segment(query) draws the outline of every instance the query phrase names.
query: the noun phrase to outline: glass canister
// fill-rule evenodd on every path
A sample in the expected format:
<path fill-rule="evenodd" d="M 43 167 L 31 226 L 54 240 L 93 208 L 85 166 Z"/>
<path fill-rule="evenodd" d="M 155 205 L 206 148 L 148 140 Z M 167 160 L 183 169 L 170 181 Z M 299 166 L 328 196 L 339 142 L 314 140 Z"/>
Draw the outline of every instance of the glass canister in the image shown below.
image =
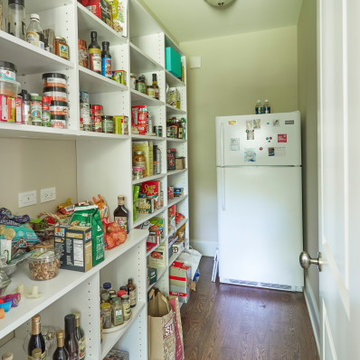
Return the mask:
<path fill-rule="evenodd" d="M 111 305 L 108 303 L 104 303 L 102 304 L 101 305 L 101 313 L 103 317 L 103 322 L 102 320 L 103 328 L 104 329 L 108 329 L 112 327 L 111 316 Z"/>
<path fill-rule="evenodd" d="M 123 314 L 124 321 L 128 321 L 131 317 L 132 311 L 130 305 L 130 300 L 128 295 L 123 295 L 121 298 L 122 302 Z"/>
<path fill-rule="evenodd" d="M 26 20 L 25 7 L 24 0 L 9 0 L 8 5 L 8 33 L 24 40 L 25 40 L 26 26 Z"/>
<path fill-rule="evenodd" d="M 136 90 L 142 93 L 146 94 L 147 91 L 146 88 L 145 76 L 144 75 L 140 75 L 136 83 Z"/>

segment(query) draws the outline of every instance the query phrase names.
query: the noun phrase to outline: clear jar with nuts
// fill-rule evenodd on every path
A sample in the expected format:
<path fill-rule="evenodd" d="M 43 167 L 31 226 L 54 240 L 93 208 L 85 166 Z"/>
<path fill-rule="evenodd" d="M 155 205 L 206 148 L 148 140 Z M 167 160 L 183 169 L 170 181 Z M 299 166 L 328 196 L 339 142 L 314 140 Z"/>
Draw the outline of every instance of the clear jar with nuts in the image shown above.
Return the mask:
<path fill-rule="evenodd" d="M 31 279 L 40 281 L 45 280 L 49 280 L 53 278 L 58 274 L 60 266 L 60 261 L 53 251 L 45 248 L 43 249 L 36 249 L 32 256 L 28 260 L 29 264 L 30 276 Z"/>

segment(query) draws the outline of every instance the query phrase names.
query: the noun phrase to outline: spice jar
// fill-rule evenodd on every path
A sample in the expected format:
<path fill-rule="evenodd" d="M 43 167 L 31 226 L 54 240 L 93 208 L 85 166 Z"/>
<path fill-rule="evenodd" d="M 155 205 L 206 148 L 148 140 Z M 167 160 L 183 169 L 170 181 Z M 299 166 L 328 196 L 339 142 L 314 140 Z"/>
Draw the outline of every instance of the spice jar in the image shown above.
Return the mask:
<path fill-rule="evenodd" d="M 118 326 L 123 324 L 124 323 L 123 312 L 122 302 L 120 298 L 117 297 L 113 299 L 112 304 L 112 322 L 114 326 Z"/>
<path fill-rule="evenodd" d="M 133 167 L 137 168 L 141 168 L 142 170 L 143 175 L 145 174 L 146 170 L 146 161 L 145 156 L 143 151 L 135 151 L 133 158 Z"/>
<path fill-rule="evenodd" d="M 128 321 L 131 317 L 132 311 L 130 305 L 130 300 L 128 295 L 123 295 L 121 298 L 122 302 L 123 314 L 124 321 Z"/>
<path fill-rule="evenodd" d="M 114 133 L 114 123 L 113 116 L 105 115 L 106 116 L 102 116 L 102 132 L 105 133 Z"/>
<path fill-rule="evenodd" d="M 103 329 L 107 329 L 111 328 L 112 324 L 111 319 L 111 305 L 108 303 L 105 303 L 101 304 L 101 311 L 103 318 L 103 323 L 102 321 L 103 327 Z"/>
<path fill-rule="evenodd" d="M 31 104 L 30 102 L 31 110 L 31 115 L 32 125 L 41 126 L 42 124 L 42 97 L 37 94 L 33 93 L 32 95 L 31 93 Z"/>
<path fill-rule="evenodd" d="M 88 67 L 88 55 L 86 41 L 82 39 L 78 39 L 78 47 L 79 61 L 79 65 L 80 65 L 86 68 Z"/>
<path fill-rule="evenodd" d="M 64 37 L 56 36 L 55 39 L 55 54 L 67 60 L 69 59 L 69 47 Z"/>
<path fill-rule="evenodd" d="M 146 94 L 147 91 L 146 86 L 145 77 L 144 75 L 140 75 L 136 83 L 136 90 L 142 93 Z"/>
<path fill-rule="evenodd" d="M 93 115 L 92 122 L 92 127 L 94 132 L 101 132 L 102 130 L 102 114 L 103 116 L 102 106 L 100 105 L 92 105 L 92 117 Z"/>
<path fill-rule="evenodd" d="M 51 127 L 51 115 L 50 110 L 51 102 L 51 98 L 47 96 L 43 96 L 42 99 L 42 125 L 44 126 Z"/>
<path fill-rule="evenodd" d="M 26 20 L 24 0 L 9 0 L 8 5 L 8 32 L 13 35 L 24 40 L 25 40 Z"/>

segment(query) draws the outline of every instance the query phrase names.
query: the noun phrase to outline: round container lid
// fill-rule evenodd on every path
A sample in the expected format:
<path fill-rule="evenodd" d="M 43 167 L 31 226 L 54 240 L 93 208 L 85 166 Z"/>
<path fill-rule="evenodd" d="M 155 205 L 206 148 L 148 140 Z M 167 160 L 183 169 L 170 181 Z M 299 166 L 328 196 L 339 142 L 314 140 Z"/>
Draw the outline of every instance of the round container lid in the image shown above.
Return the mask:
<path fill-rule="evenodd" d="M 48 262 L 54 261 L 56 258 L 55 253 L 56 252 L 43 249 L 37 249 L 39 250 L 35 250 L 33 254 L 30 256 L 28 260 L 31 262 L 45 261 Z"/>
<path fill-rule="evenodd" d="M 106 289 L 106 290 L 111 288 L 111 283 L 110 282 L 106 282 L 103 284 L 103 288 Z"/>
<path fill-rule="evenodd" d="M 17 72 L 16 67 L 13 63 L 5 61 L 0 61 L 0 67 L 3 68 L 9 69 L 15 72 Z"/>
<path fill-rule="evenodd" d="M 62 106 L 67 107 L 68 105 L 68 103 L 63 101 L 59 101 L 53 100 L 51 102 L 51 106 Z"/>
<path fill-rule="evenodd" d="M 33 12 L 30 16 L 30 19 L 34 19 L 40 21 L 40 16 L 38 14 L 34 13 Z"/>
<path fill-rule="evenodd" d="M 67 76 L 65 74 L 59 73 L 44 73 L 42 76 L 43 79 L 51 77 L 49 78 L 61 78 L 67 80 Z"/>
<path fill-rule="evenodd" d="M 58 87 L 45 87 L 43 91 L 45 93 L 56 92 L 60 92 L 67 93 L 67 92 L 66 88 Z"/>

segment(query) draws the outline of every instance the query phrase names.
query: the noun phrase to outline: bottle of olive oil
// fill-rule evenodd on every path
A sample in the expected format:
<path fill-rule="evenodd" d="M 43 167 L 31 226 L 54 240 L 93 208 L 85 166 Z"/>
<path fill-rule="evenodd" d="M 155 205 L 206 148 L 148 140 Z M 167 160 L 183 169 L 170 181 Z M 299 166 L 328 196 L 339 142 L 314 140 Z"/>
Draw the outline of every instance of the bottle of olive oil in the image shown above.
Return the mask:
<path fill-rule="evenodd" d="M 31 360 L 33 359 L 33 350 L 37 349 L 37 348 L 41 350 L 41 359 L 45 359 L 46 357 L 46 350 L 44 338 L 42 334 L 41 333 L 41 319 L 39 313 L 32 318 L 32 328 L 31 335 L 28 346 L 28 359 Z"/>

